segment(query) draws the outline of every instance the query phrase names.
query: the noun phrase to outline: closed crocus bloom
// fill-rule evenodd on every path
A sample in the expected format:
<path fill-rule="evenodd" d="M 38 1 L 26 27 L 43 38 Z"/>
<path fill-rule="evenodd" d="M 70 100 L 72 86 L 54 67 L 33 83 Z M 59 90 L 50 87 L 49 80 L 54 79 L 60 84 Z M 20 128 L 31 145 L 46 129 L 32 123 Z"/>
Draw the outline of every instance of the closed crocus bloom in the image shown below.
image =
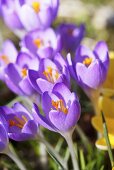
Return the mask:
<path fill-rule="evenodd" d="M 33 138 L 37 135 L 38 131 L 38 124 L 34 119 L 34 115 L 29 112 L 23 105 L 19 103 L 15 103 L 12 108 L 10 108 L 6 106 L 4 106 L 0 107 L 0 114 L 3 114 L 8 124 L 8 134 L 9 138 L 10 138 L 16 141 L 21 141 L 26 140 L 32 138 Z"/>
<path fill-rule="evenodd" d="M 42 106 L 44 113 L 44 115 L 41 115 L 36 104 L 35 105 L 34 103 L 33 112 L 37 113 L 37 118 L 36 118 L 40 125 L 41 125 L 50 130 L 62 133 L 70 131 L 76 124 L 80 116 L 80 106 L 79 101 L 75 93 L 71 93 L 69 89 L 62 83 L 57 83 L 54 87 L 52 91 L 52 93 L 46 92 L 43 93 L 42 98 Z"/>
<path fill-rule="evenodd" d="M 58 54 L 55 56 L 55 60 L 54 61 L 50 60 L 51 59 L 42 59 L 39 64 L 39 69 L 38 71 L 30 70 L 29 69 L 28 76 L 29 74 L 29 79 L 32 85 L 35 89 L 37 91 L 41 94 L 46 91 L 51 91 L 55 84 L 59 82 L 63 82 L 65 84 L 69 87 L 70 85 L 70 77 L 68 69 L 65 62 L 60 54 Z M 58 61 L 57 60 L 58 57 L 61 62 L 61 64 L 60 65 Z M 56 61 L 56 63 L 54 62 L 55 61 Z"/>
<path fill-rule="evenodd" d="M 6 25 L 11 29 L 13 30 L 14 29 L 22 29 L 23 27 L 23 26 L 19 18 L 17 10 L 16 0 L 1 0 L 1 4 L 2 16 Z"/>
<path fill-rule="evenodd" d="M 60 24 L 58 28 L 57 27 L 57 32 L 60 36 L 61 43 L 62 47 L 62 49 L 67 51 L 68 52 L 75 52 L 77 48 L 80 44 L 80 43 L 84 37 L 85 33 L 85 27 L 82 23 L 80 26 L 76 26 L 75 24 L 66 23 L 64 24 Z"/>
<path fill-rule="evenodd" d="M 15 64 L 11 63 L 9 64 L 5 70 L 5 81 L 8 87 L 15 93 L 21 95 L 31 95 L 35 92 L 30 83 L 29 84 L 28 75 L 28 69 L 31 69 L 29 68 L 36 70 L 38 69 L 38 60 L 37 58 L 33 58 L 29 55 L 26 53 L 20 52 L 17 57 L 16 63 Z"/>
<path fill-rule="evenodd" d="M 8 40 L 7 40 L 3 43 L 2 48 L 0 52 L 0 80 L 4 80 L 5 76 L 4 78 L 4 70 L 7 66 L 9 63 L 15 63 L 16 61 L 17 55 L 18 53 L 12 41 Z"/>
<path fill-rule="evenodd" d="M 23 39 L 21 43 L 21 46 L 22 50 L 26 50 L 38 57 L 40 58 L 38 59 L 47 58 L 53 58 L 53 57 L 56 53 L 57 52 L 59 51 L 59 42 L 57 37 L 53 29 L 51 28 L 46 29 L 45 31 L 37 30 L 29 32 Z"/>
<path fill-rule="evenodd" d="M 20 7 L 19 8 L 19 12 L 18 10 L 20 18 L 20 19 L 26 30 L 31 31 L 29 30 L 40 29 L 45 29 L 49 27 L 55 18 L 57 14 L 59 4 L 59 0 L 53 0 L 55 1 L 51 0 L 22 0 L 24 1 L 18 0 L 19 2 Z M 29 13 L 29 18 L 28 16 Z"/>
<path fill-rule="evenodd" d="M 99 88 L 104 82 L 106 78 L 109 65 L 109 58 L 108 49 L 106 43 L 102 41 L 99 41 L 93 51 L 92 51 L 88 48 L 84 46 L 80 46 L 77 50 L 73 63 L 70 56 L 70 54 L 67 58 L 68 63 L 71 74 L 76 80 L 81 87 L 85 89 L 83 90 L 89 90 L 93 89 L 95 90 Z"/>

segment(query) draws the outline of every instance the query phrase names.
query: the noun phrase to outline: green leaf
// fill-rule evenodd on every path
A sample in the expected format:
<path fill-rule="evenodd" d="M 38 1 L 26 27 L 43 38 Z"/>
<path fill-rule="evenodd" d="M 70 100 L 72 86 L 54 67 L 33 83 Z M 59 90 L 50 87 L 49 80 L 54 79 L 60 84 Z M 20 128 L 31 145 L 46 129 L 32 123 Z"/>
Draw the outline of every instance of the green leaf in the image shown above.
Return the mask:
<path fill-rule="evenodd" d="M 59 170 L 60 170 L 61 167 L 61 170 L 67 170 L 65 169 L 64 168 L 63 166 L 59 161 L 49 149 L 47 151 L 52 158 L 58 166 Z"/>
<path fill-rule="evenodd" d="M 80 156 L 80 160 L 81 170 L 85 170 L 86 165 L 85 162 L 84 154 L 82 149 L 81 148 L 79 152 Z"/>

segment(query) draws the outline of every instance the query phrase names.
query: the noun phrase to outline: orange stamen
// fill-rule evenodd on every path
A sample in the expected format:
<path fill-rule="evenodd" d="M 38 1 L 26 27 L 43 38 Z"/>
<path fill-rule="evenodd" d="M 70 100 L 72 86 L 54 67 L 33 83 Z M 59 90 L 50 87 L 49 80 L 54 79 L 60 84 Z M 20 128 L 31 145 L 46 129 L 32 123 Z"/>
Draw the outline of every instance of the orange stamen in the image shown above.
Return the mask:
<path fill-rule="evenodd" d="M 37 48 L 39 48 L 43 45 L 43 41 L 39 38 L 35 39 L 33 42 L 36 46 Z"/>
<path fill-rule="evenodd" d="M 5 64 L 9 64 L 9 62 L 10 62 L 8 57 L 6 55 L 2 55 L 1 57 L 0 55 L 0 59 L 4 61 Z"/>
<path fill-rule="evenodd" d="M 40 10 L 40 3 L 35 1 L 33 2 L 32 3 L 32 7 L 37 14 Z"/>
<path fill-rule="evenodd" d="M 14 120 L 9 120 L 9 125 L 10 127 L 15 126 L 16 126 L 22 129 L 25 124 L 28 120 L 27 119 L 23 114 L 22 117 L 23 118 L 20 118 L 16 116 L 15 115 Z"/>
<path fill-rule="evenodd" d="M 24 79 L 27 75 L 27 70 L 28 69 L 24 68 L 21 70 L 21 74 Z"/>
<path fill-rule="evenodd" d="M 64 106 L 63 100 L 60 100 L 56 101 L 52 100 L 52 106 L 58 111 L 62 112 L 66 114 L 68 113 L 68 109 Z"/>
<path fill-rule="evenodd" d="M 59 78 L 59 74 L 57 70 L 50 68 L 52 67 L 47 67 L 47 68 L 43 73 L 45 77 L 46 77 L 49 82 L 53 83 Z"/>
<path fill-rule="evenodd" d="M 89 66 L 92 62 L 92 58 L 85 58 L 83 62 L 84 65 Z"/>

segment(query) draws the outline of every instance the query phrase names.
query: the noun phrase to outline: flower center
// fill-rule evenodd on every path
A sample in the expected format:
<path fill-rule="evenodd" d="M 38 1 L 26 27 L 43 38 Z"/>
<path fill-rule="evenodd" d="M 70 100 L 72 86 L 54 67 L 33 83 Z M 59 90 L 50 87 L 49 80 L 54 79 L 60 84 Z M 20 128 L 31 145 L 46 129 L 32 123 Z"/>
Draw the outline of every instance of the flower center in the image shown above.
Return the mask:
<path fill-rule="evenodd" d="M 88 57 L 84 59 L 83 62 L 84 65 L 89 66 L 92 62 L 92 58 L 88 58 Z"/>
<path fill-rule="evenodd" d="M 71 28 L 67 28 L 69 29 L 67 31 L 68 35 L 73 35 L 73 31 L 75 31 Z"/>
<path fill-rule="evenodd" d="M 24 79 L 27 75 L 27 70 L 28 69 L 24 68 L 21 70 L 21 74 Z"/>
<path fill-rule="evenodd" d="M 65 106 L 63 102 L 63 100 L 59 99 L 61 100 L 56 101 L 52 100 L 52 106 L 58 111 L 62 112 L 66 114 L 68 113 L 68 110 Z"/>
<path fill-rule="evenodd" d="M 10 63 L 9 59 L 6 55 L 2 55 L 1 57 L 0 55 L 0 58 L 5 64 L 9 64 Z"/>
<path fill-rule="evenodd" d="M 32 7 L 37 14 L 40 10 L 40 3 L 36 1 L 32 2 Z"/>
<path fill-rule="evenodd" d="M 56 82 L 59 77 L 59 74 L 57 70 L 50 68 L 52 67 L 47 67 L 47 68 L 43 73 L 43 74 L 47 79 L 49 82 L 54 83 Z"/>
<path fill-rule="evenodd" d="M 9 125 L 10 127 L 15 126 L 16 126 L 22 129 L 25 124 L 28 120 L 27 119 L 23 114 L 22 117 L 23 118 L 19 118 L 16 116 L 15 115 L 14 120 L 9 120 Z"/>
<path fill-rule="evenodd" d="M 42 40 L 39 38 L 36 39 L 32 42 L 39 48 L 44 44 Z"/>

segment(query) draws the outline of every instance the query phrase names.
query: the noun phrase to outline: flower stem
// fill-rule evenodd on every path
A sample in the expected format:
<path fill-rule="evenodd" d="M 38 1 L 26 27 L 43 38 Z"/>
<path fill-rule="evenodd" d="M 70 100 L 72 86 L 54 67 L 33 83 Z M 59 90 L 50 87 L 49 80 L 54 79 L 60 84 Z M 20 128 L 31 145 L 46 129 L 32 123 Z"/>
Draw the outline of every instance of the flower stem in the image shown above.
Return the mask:
<path fill-rule="evenodd" d="M 60 163 L 64 168 L 66 170 L 67 170 L 67 164 L 65 160 L 63 160 L 63 159 L 58 153 L 46 140 L 41 132 L 40 131 L 40 135 L 38 135 L 38 140 L 41 141 L 46 147 L 48 151 L 49 149 L 49 152 L 53 153 L 54 156 Z"/>
<path fill-rule="evenodd" d="M 72 132 L 68 132 L 70 133 L 66 133 L 64 136 L 68 145 L 70 152 L 72 160 L 73 166 L 73 170 L 79 170 L 79 168 L 77 160 L 75 153 L 74 147 L 72 139 Z"/>
<path fill-rule="evenodd" d="M 25 166 L 24 165 L 19 158 L 16 153 L 12 152 L 12 151 L 9 147 L 5 152 L 5 154 L 11 158 L 16 164 L 18 166 L 20 170 L 26 170 Z"/>

